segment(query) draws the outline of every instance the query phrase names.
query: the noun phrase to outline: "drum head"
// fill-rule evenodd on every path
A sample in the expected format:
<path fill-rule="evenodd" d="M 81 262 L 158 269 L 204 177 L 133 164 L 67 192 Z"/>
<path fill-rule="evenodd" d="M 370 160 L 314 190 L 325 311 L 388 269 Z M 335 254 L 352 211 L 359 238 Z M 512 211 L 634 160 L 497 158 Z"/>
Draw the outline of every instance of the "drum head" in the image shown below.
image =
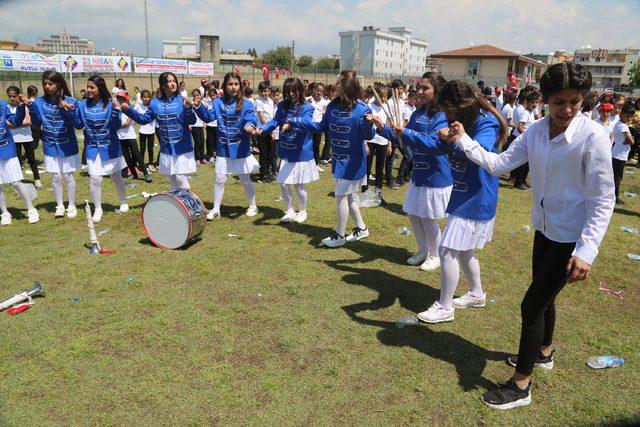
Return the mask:
<path fill-rule="evenodd" d="M 176 249 L 184 245 L 187 241 L 189 237 L 191 225 L 187 216 L 188 214 L 181 202 L 176 198 L 167 194 L 159 194 L 149 199 L 144 208 L 143 213 L 143 224 L 148 236 L 154 244 L 160 247 L 171 249 Z"/>

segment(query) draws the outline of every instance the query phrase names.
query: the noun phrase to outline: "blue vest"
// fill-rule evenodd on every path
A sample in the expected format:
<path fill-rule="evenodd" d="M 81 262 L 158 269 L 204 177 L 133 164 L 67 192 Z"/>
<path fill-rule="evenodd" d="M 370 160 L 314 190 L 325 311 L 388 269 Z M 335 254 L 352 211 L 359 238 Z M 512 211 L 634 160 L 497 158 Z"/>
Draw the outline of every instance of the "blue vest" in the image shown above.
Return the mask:
<path fill-rule="evenodd" d="M 314 158 L 312 134 L 299 128 L 293 127 L 287 132 L 280 131 L 279 136 L 278 156 L 290 162 L 301 162 L 308 161 Z M 314 109 L 311 105 L 306 103 L 301 106 L 298 104 L 292 106 L 288 109 L 285 108 L 285 102 L 283 101 L 278 104 L 275 117 L 270 121 L 262 126 L 263 132 L 272 132 L 276 127 L 280 128 L 293 117 L 299 117 L 312 119 Z"/>
<path fill-rule="evenodd" d="M 7 160 L 17 156 L 15 143 L 7 123 L 8 120 L 15 128 L 21 125 L 25 117 L 25 111 L 24 106 L 18 106 L 15 114 L 10 111 L 8 104 L 4 101 L 0 99 L 0 159 Z"/>
<path fill-rule="evenodd" d="M 99 154 L 101 161 L 105 161 L 122 156 L 121 145 L 117 135 L 117 131 L 120 127 L 121 117 L 119 110 L 113 108 L 112 103 L 107 103 L 106 108 L 103 108 L 104 104 L 101 100 L 97 104 L 92 100 L 81 100 L 77 113 L 78 117 L 86 132 L 86 157 L 94 161 Z"/>
<path fill-rule="evenodd" d="M 193 125 L 196 121 L 196 117 L 192 108 L 183 106 L 183 98 L 179 95 L 174 95 L 169 98 L 162 97 L 152 99 L 147 110 L 144 114 L 140 114 L 132 108 L 126 109 L 123 113 L 139 124 L 147 124 L 155 119 L 158 125 L 160 148 L 161 153 L 169 155 L 177 155 L 194 151 L 189 125 Z"/>
<path fill-rule="evenodd" d="M 247 100 L 243 101 L 241 110 L 237 112 L 236 107 L 237 104 L 235 100 L 227 100 L 223 98 L 216 98 L 209 110 L 202 104 L 196 109 L 196 113 L 204 123 L 209 123 L 215 120 L 218 122 L 217 139 L 217 148 L 216 152 L 218 156 L 236 159 L 243 159 L 251 155 L 250 146 L 250 135 L 243 129 L 247 125 L 257 127 L 257 124 L 253 104 Z"/>
<path fill-rule="evenodd" d="M 331 142 L 332 152 L 332 172 L 336 178 L 350 180 L 358 180 L 366 175 L 367 159 L 365 141 L 370 140 L 375 136 L 375 130 L 372 122 L 365 121 L 365 115 L 373 113 L 368 105 L 359 100 L 350 111 L 345 111 L 338 102 L 333 101 L 329 103 L 321 122 L 315 122 L 310 118 L 294 117 L 288 122 L 293 126 L 309 132 L 318 133 L 326 132 Z"/>
<path fill-rule="evenodd" d="M 49 97 L 40 97 L 35 99 L 29 106 L 30 115 L 32 123 L 38 127 L 42 126 L 42 132 L 43 150 L 45 155 L 53 157 L 67 157 L 78 154 L 78 145 L 74 128 L 77 124 L 77 115 L 76 111 L 79 106 L 78 101 L 71 97 L 65 96 L 65 101 L 69 104 L 74 104 L 76 109 L 67 111 L 59 107 L 58 103 Z"/>

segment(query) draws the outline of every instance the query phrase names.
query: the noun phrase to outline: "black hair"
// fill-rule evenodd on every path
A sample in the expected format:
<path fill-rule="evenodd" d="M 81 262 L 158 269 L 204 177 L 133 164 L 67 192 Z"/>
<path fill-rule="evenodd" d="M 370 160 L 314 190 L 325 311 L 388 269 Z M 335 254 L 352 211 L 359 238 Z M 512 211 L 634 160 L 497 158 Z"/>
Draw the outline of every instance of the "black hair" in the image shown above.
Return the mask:
<path fill-rule="evenodd" d="M 431 105 L 426 106 L 426 109 L 430 111 L 439 111 L 438 102 L 438 97 L 443 87 L 446 83 L 446 80 L 437 72 L 430 71 L 426 72 L 422 75 L 422 79 L 427 79 L 433 87 L 434 91 L 434 96 L 433 101 Z"/>
<path fill-rule="evenodd" d="M 579 64 L 571 62 L 564 62 L 550 66 L 541 77 L 540 82 L 540 89 L 545 103 L 550 96 L 565 89 L 574 89 L 579 91 L 585 98 L 592 88 L 592 76 L 588 69 Z"/>
<path fill-rule="evenodd" d="M 15 86 L 8 86 L 6 90 L 7 96 L 11 90 L 12 91 L 16 92 L 16 93 L 18 96 L 21 92 L 19 88 Z"/>
<path fill-rule="evenodd" d="M 233 100 L 227 91 L 227 86 L 230 79 L 234 79 L 238 80 L 240 86 L 239 89 L 239 95 L 236 99 L 236 111 L 241 111 L 243 106 L 243 100 L 244 90 L 243 81 L 239 73 L 232 72 L 228 72 L 224 77 L 222 85 L 223 93 L 226 100 L 231 101 L 229 100 Z"/>
<path fill-rule="evenodd" d="M 220 88 L 220 81 L 218 80 L 213 80 L 212 83 L 215 88 L 218 89 Z"/>
<path fill-rule="evenodd" d="M 528 93 L 524 95 L 524 100 L 527 101 L 537 101 L 540 97 L 540 93 L 536 90 L 535 89 L 528 92 Z"/>
<path fill-rule="evenodd" d="M 161 92 L 161 96 L 167 98 L 176 94 L 179 93 L 179 87 L 178 85 L 175 92 L 171 94 L 167 94 L 166 92 L 168 84 L 168 80 L 169 76 L 172 76 L 176 82 L 177 85 L 179 83 L 175 74 L 171 72 L 164 72 L 160 74 L 158 81 L 159 81 L 159 85 Z"/>
<path fill-rule="evenodd" d="M 245 98 L 249 98 L 252 96 L 253 92 L 253 91 L 250 87 L 246 86 L 245 85 L 243 92 L 243 94 Z"/>
<path fill-rule="evenodd" d="M 198 89 L 193 89 L 191 92 L 192 97 L 196 92 L 199 94 L 200 94 L 200 90 Z"/>
<path fill-rule="evenodd" d="M 514 102 L 516 98 L 516 92 L 514 91 L 508 90 L 510 91 L 505 91 L 503 98 L 504 104 L 506 104 Z"/>
<path fill-rule="evenodd" d="M 634 102 L 630 100 L 626 102 L 625 103 L 621 109 L 620 114 L 624 114 L 626 115 L 633 116 L 636 112 L 636 107 Z"/>
<path fill-rule="evenodd" d="M 28 97 L 35 97 L 38 93 L 38 89 L 37 87 L 33 85 L 29 85 L 27 88 L 27 93 Z"/>
<path fill-rule="evenodd" d="M 618 101 L 626 99 L 625 95 L 620 93 L 615 93 L 614 95 L 613 93 L 612 101 L 610 102 L 614 103 Z"/>
<path fill-rule="evenodd" d="M 146 95 L 151 98 L 152 96 L 150 91 L 146 89 L 143 89 L 140 93 L 142 98 L 143 97 Z"/>
<path fill-rule="evenodd" d="M 105 81 L 100 75 L 94 75 L 90 77 L 87 80 L 95 84 L 98 89 L 99 96 L 103 103 L 103 109 L 105 109 L 110 102 L 111 98 L 111 93 L 107 87 Z"/>
<path fill-rule="evenodd" d="M 116 78 L 115 85 L 116 87 L 123 90 L 126 90 L 126 86 L 124 80 L 122 78 L 118 78 L 117 80 Z M 121 82 L 122 84 L 122 88 L 119 88 L 118 84 Z"/>
<path fill-rule="evenodd" d="M 71 96 L 71 94 L 66 81 L 63 76 L 63 75 L 54 70 L 48 70 L 43 73 L 42 78 L 43 88 L 44 86 L 44 80 L 48 80 L 52 82 L 57 85 L 58 89 L 58 93 L 56 94 L 55 99 L 57 101 L 61 100 L 65 96 Z"/>
<path fill-rule="evenodd" d="M 261 91 L 268 90 L 270 86 L 270 83 L 266 81 L 261 81 L 258 86 L 258 90 Z"/>
<path fill-rule="evenodd" d="M 485 85 L 485 82 L 483 80 L 479 80 L 477 83 L 477 86 Z"/>
<path fill-rule="evenodd" d="M 284 102 L 284 108 L 288 109 L 297 103 L 298 105 L 296 112 L 296 115 L 302 107 L 306 102 L 304 90 L 304 86 L 302 82 L 299 78 L 295 77 L 290 77 L 284 81 L 282 90 Z M 290 94 L 293 89 L 295 89 L 298 96 L 295 100 L 291 98 Z"/>
<path fill-rule="evenodd" d="M 391 89 L 396 89 L 402 87 L 404 87 L 404 82 L 400 79 L 394 79 L 391 83 Z"/>

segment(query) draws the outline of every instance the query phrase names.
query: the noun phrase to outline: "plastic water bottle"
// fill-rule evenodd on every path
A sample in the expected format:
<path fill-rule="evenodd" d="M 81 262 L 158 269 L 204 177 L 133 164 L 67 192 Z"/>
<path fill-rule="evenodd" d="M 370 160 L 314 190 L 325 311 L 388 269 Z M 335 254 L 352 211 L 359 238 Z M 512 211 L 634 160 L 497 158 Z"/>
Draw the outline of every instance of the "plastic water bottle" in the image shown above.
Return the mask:
<path fill-rule="evenodd" d="M 136 280 L 136 276 L 135 275 L 132 275 L 128 276 L 128 284 L 132 285 L 135 284 Z"/>
<path fill-rule="evenodd" d="M 595 356 L 588 359 L 587 364 L 591 367 L 595 369 L 601 369 L 617 367 L 624 363 L 624 358 L 612 355 L 605 355 L 603 356 Z"/>
<path fill-rule="evenodd" d="M 398 233 L 401 234 L 405 235 L 407 236 L 411 234 L 411 232 L 407 226 L 403 226 L 398 228 Z"/>
<path fill-rule="evenodd" d="M 400 329 L 404 328 L 406 326 L 418 325 L 420 323 L 417 317 L 415 316 L 402 316 L 396 320 L 396 326 Z"/>

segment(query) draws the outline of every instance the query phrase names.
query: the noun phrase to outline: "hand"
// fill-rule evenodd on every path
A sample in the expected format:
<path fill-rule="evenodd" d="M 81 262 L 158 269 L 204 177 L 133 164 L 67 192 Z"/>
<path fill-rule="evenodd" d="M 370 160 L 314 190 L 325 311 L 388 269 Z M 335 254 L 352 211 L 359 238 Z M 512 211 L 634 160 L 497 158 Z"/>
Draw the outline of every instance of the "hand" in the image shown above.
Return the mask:
<path fill-rule="evenodd" d="M 21 104 L 26 105 L 31 105 L 33 101 L 25 95 L 23 94 L 19 94 L 18 96 L 18 100 L 19 100 Z"/>
<path fill-rule="evenodd" d="M 246 125 L 244 128 L 244 129 L 247 133 L 251 135 L 255 135 L 256 131 L 254 127 L 250 125 Z"/>
<path fill-rule="evenodd" d="M 198 99 L 194 99 L 192 100 L 192 104 L 193 108 L 197 108 L 202 104 L 204 104 L 203 100 L 199 98 Z M 205 105 L 206 107 L 206 104 Z"/>
<path fill-rule="evenodd" d="M 450 137 L 451 135 L 453 141 L 457 141 L 465 134 L 465 130 L 463 125 L 460 122 L 456 121 L 450 125 L 450 131 L 451 129 Z"/>
<path fill-rule="evenodd" d="M 449 145 L 451 145 L 453 142 L 451 129 L 449 128 L 444 128 L 437 131 L 437 134 L 440 140 L 445 143 Z"/>
<path fill-rule="evenodd" d="M 259 136 L 263 133 L 263 132 L 262 128 L 258 127 L 255 131 L 255 134 Z"/>
<path fill-rule="evenodd" d="M 285 133 L 286 132 L 290 130 L 291 129 L 291 125 L 289 123 L 285 123 L 281 128 L 281 132 Z"/>
<path fill-rule="evenodd" d="M 365 146 L 365 150 L 367 157 L 370 156 L 370 149 L 369 144 L 365 142 L 364 144 Z"/>
<path fill-rule="evenodd" d="M 394 133 L 399 140 L 401 140 L 404 129 L 404 125 L 396 125 L 392 123 L 391 126 Z"/>
<path fill-rule="evenodd" d="M 567 281 L 570 283 L 587 279 L 592 266 L 588 263 L 573 255 L 568 262 L 566 267 L 567 277 Z"/>
<path fill-rule="evenodd" d="M 391 143 L 389 143 L 386 148 L 386 157 L 390 156 L 393 152 L 393 147 Z"/>
<path fill-rule="evenodd" d="M 186 107 L 193 107 L 193 98 L 189 97 L 183 99 L 183 105 Z"/>
<path fill-rule="evenodd" d="M 118 110 L 122 109 L 121 108 L 121 106 L 116 99 L 112 99 L 111 101 L 112 103 L 113 109 Z"/>
<path fill-rule="evenodd" d="M 71 111 L 75 109 L 75 105 L 73 104 L 67 103 L 66 100 L 62 99 L 61 99 L 58 105 L 66 111 Z"/>
<path fill-rule="evenodd" d="M 384 128 L 384 124 L 381 117 L 380 116 L 372 115 L 371 114 L 372 118 L 371 119 L 378 130 L 382 130 Z"/>
<path fill-rule="evenodd" d="M 369 113 L 370 114 L 365 114 L 364 117 L 365 121 L 369 122 L 373 121 L 373 114 Z"/>
<path fill-rule="evenodd" d="M 124 102 L 120 104 L 120 108 L 124 111 L 127 111 L 129 108 L 129 104 L 125 102 Z"/>

